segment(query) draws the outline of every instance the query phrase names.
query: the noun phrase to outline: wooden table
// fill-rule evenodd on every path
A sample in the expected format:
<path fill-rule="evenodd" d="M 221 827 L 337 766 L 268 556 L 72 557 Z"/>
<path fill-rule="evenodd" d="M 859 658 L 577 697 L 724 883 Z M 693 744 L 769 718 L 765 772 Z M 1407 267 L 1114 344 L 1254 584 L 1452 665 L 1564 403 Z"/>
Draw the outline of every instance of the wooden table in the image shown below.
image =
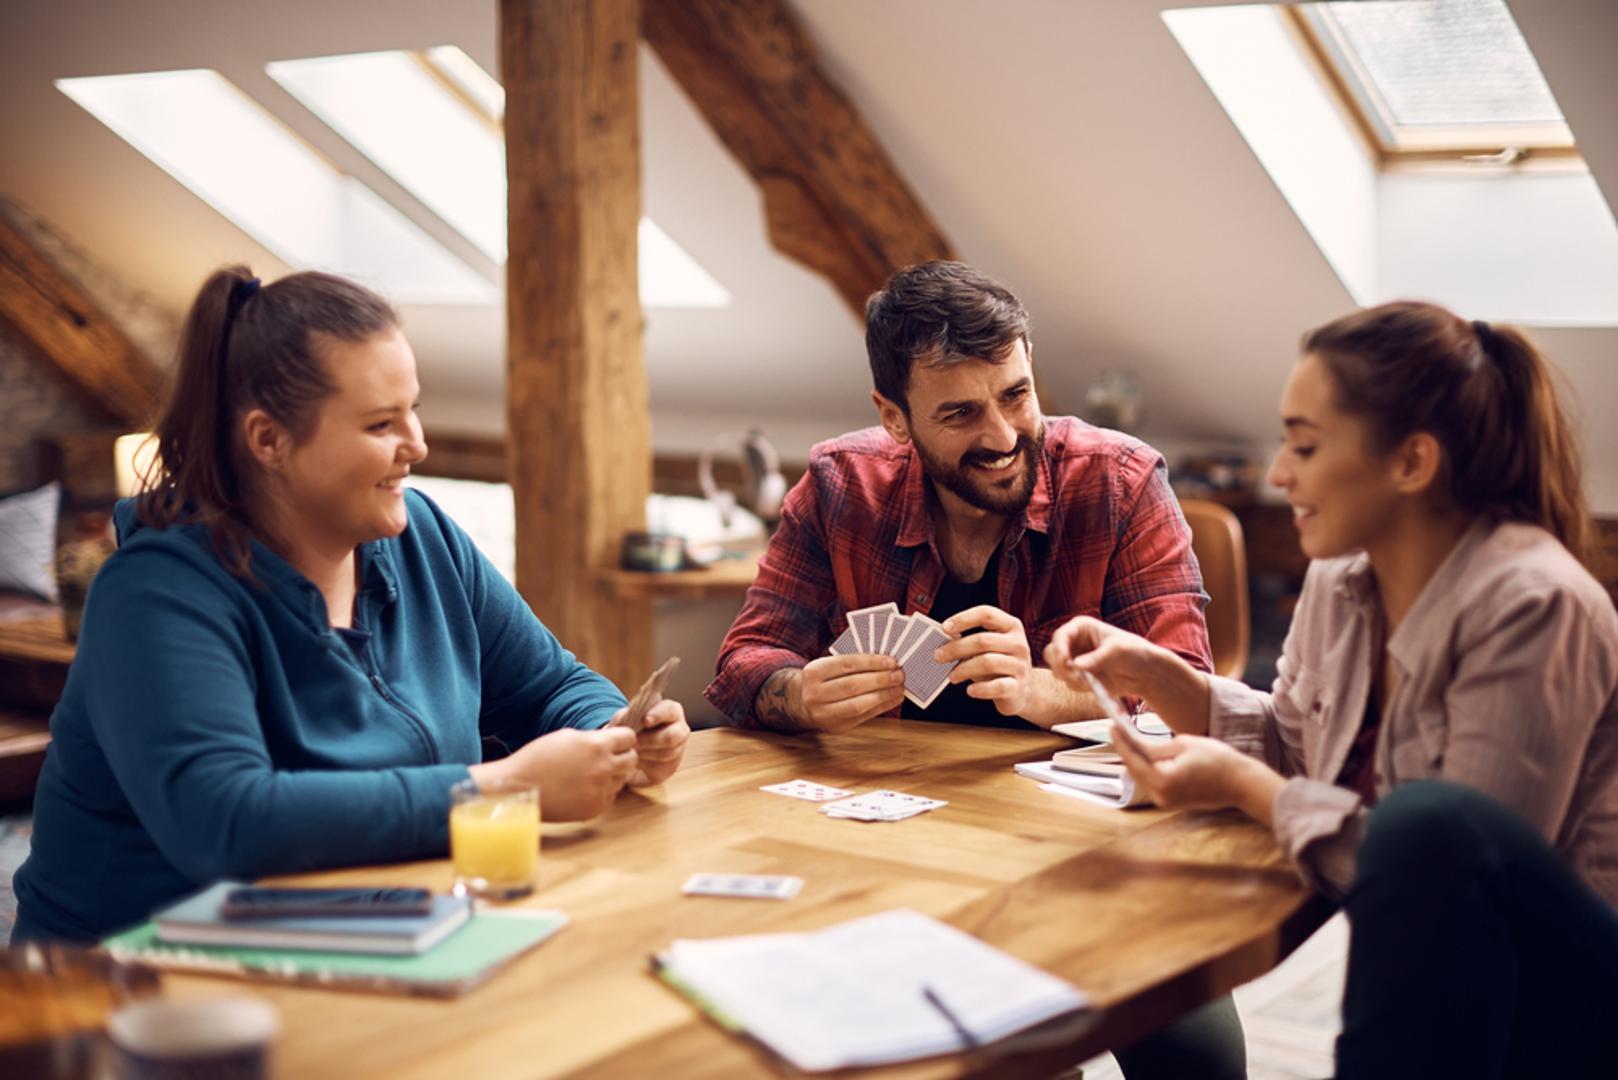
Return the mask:
<path fill-rule="evenodd" d="M 907 906 L 956 925 L 1087 990 L 1097 1007 L 1092 1024 L 1067 1024 L 1063 1044 L 1015 1051 L 1016 1043 L 879 1071 L 883 1077 L 1049 1076 L 1096 1053 L 1134 1038 L 1272 967 L 1319 924 L 1326 911 L 1287 867 L 1268 832 L 1239 815 L 1149 811 L 1121 812 L 1046 792 L 1011 771 L 1014 762 L 1041 758 L 1070 743 L 1057 735 L 878 720 L 842 737 L 775 736 L 720 729 L 694 734 L 681 772 L 662 789 L 624 795 L 605 818 L 585 826 L 546 826 L 539 889 L 525 904 L 564 909 L 573 921 L 559 935 L 474 992 L 450 1002 L 258 984 L 252 989 L 275 1002 L 286 1024 L 274 1060 L 281 1076 L 500 1077 L 714 1077 L 786 1074 L 762 1049 L 724 1033 L 649 973 L 647 957 L 674 938 L 809 929 L 883 910 Z M 945 807 L 896 824 L 827 819 L 814 804 L 760 792 L 759 786 L 800 777 L 860 790 L 890 787 L 950 800 Z M 680 896 L 682 881 L 697 871 L 792 873 L 806 879 L 798 898 L 782 903 Z M 408 883 L 447 889 L 451 869 L 442 861 L 302 876 L 304 883 Z M 184 997 L 241 991 L 228 980 L 169 975 L 167 993 Z"/>

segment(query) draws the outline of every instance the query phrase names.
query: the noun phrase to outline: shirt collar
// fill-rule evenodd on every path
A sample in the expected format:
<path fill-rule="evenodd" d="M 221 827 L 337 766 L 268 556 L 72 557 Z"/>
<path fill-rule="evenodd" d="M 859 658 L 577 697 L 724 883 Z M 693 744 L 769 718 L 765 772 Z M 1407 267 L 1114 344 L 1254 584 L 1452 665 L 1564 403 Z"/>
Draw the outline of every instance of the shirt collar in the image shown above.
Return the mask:
<path fill-rule="evenodd" d="M 934 497 L 919 454 L 913 441 L 906 445 L 907 453 L 900 482 L 902 509 L 896 544 L 901 547 L 921 546 L 934 538 L 932 514 L 928 511 L 928 499 Z M 1027 529 L 1048 535 L 1053 497 L 1048 451 L 1042 450 L 1035 462 L 1036 475 L 1034 489 L 1027 505 L 1007 531 L 1005 544 L 1016 544 Z"/>
<path fill-rule="evenodd" d="M 1347 567 L 1336 585 L 1338 594 L 1358 606 L 1367 607 L 1373 603 L 1377 594 L 1375 579 L 1368 555 L 1362 551 L 1350 557 Z"/>
<path fill-rule="evenodd" d="M 901 517 L 896 543 L 900 547 L 913 547 L 926 544 L 933 539 L 933 522 L 927 506 L 929 496 L 927 476 L 913 441 L 906 445 L 906 454 L 902 468 L 900 487 Z"/>
<path fill-rule="evenodd" d="M 330 627 L 325 600 L 318 587 L 282 557 L 255 538 L 251 542 L 252 572 L 261 583 L 316 633 L 325 633 Z M 398 594 L 396 570 L 388 540 L 376 540 L 359 545 L 355 550 L 359 566 L 359 592 L 373 594 L 379 603 L 388 604 L 397 600 Z"/>
<path fill-rule="evenodd" d="M 376 540 L 359 545 L 355 552 L 360 564 L 359 578 L 361 591 L 374 593 L 380 603 L 392 603 L 398 598 L 397 575 L 391 544 L 384 540 Z"/>

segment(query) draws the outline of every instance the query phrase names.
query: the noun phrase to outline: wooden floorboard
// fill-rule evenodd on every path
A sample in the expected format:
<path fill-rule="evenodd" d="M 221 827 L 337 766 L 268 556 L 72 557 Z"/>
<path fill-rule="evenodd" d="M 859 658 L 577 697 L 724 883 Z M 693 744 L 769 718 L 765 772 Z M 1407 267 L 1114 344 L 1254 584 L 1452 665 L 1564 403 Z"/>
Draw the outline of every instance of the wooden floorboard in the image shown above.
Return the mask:
<path fill-rule="evenodd" d="M 1249 1080 L 1316 1080 L 1333 1075 L 1333 1045 L 1340 1028 L 1340 1005 L 1346 966 L 1348 926 L 1341 914 L 1333 917 L 1276 969 L 1236 990 L 1235 997 L 1246 1036 Z M 1083 1063 L 1083 1080 L 1123 1080 L 1123 1075 L 1111 1055 L 1102 1055 Z"/>

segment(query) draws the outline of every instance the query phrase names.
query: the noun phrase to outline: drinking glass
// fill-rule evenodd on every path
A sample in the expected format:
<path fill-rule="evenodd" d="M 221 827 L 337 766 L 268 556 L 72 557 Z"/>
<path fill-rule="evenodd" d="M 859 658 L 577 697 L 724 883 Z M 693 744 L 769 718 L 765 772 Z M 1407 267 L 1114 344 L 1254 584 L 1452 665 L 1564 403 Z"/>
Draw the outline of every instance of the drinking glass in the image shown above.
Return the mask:
<path fill-rule="evenodd" d="M 455 894 L 508 900 L 532 892 L 537 874 L 540 840 L 539 790 L 536 786 L 510 781 L 480 783 L 470 779 L 452 786 L 449 825 Z"/>

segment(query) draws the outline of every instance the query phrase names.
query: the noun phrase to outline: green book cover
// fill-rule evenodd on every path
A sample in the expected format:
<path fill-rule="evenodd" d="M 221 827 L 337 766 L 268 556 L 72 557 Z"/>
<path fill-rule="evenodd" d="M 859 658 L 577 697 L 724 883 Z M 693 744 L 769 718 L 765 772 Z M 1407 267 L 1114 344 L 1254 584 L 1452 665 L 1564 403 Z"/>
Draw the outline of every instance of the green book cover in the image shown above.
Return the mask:
<path fill-rule="evenodd" d="M 266 979 L 333 987 L 452 997 L 476 986 L 508 962 L 543 942 L 567 923 L 566 914 L 554 910 L 508 909 L 478 911 L 464 926 L 427 952 L 414 955 L 385 955 L 169 944 L 160 941 L 152 921 L 103 940 L 102 946 L 118 957 L 168 969 Z"/>

